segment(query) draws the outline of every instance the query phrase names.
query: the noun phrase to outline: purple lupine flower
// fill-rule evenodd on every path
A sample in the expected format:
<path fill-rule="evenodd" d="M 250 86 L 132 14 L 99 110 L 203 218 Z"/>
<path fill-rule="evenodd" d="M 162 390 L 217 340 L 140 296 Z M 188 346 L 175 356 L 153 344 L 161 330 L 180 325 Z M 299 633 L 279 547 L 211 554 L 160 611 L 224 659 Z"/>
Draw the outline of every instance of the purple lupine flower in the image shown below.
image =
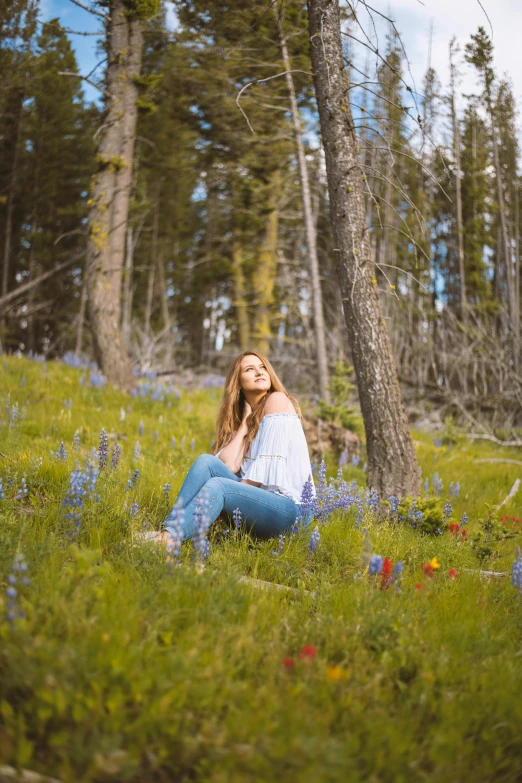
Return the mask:
<path fill-rule="evenodd" d="M 78 452 L 80 448 L 80 435 L 78 430 L 76 430 L 74 434 L 73 441 L 73 448 L 75 452 Z"/>
<path fill-rule="evenodd" d="M 233 515 L 233 520 L 236 534 L 239 534 L 241 530 L 242 520 L 242 516 L 241 512 L 239 508 L 236 508 L 233 512 L 232 517 Z"/>
<path fill-rule="evenodd" d="M 190 446 L 191 452 L 194 452 L 195 450 L 196 445 L 196 441 L 194 437 L 191 439 Z"/>
<path fill-rule="evenodd" d="M 134 469 L 132 475 L 130 482 L 131 480 L 131 487 L 133 488 L 137 486 L 137 484 L 139 476 L 139 469 Z"/>
<path fill-rule="evenodd" d="M 95 462 L 86 459 L 83 471 L 78 462 L 69 477 L 69 484 L 67 492 L 63 501 L 63 507 L 68 510 L 64 518 L 73 520 L 75 524 L 75 528 L 73 532 L 73 537 L 78 534 L 81 521 L 81 513 L 84 506 L 84 499 L 93 499 L 95 496 L 96 483 L 99 473 L 98 469 Z"/>
<path fill-rule="evenodd" d="M 304 523 L 309 517 L 311 512 L 314 507 L 314 486 L 312 477 L 310 475 L 303 485 L 300 501 L 300 520 Z"/>
<path fill-rule="evenodd" d="M 98 463 L 100 471 L 106 468 L 108 460 L 108 437 L 106 432 L 104 428 L 102 428 L 100 434 L 98 453 Z"/>
<path fill-rule="evenodd" d="M 324 509 L 327 499 L 326 467 L 326 462 L 322 460 L 319 467 L 316 488 L 316 495 L 314 501 L 314 516 L 317 520 L 324 521 Z"/>
<path fill-rule="evenodd" d="M 451 482 L 449 487 L 449 491 L 450 495 L 456 498 L 458 497 L 460 490 L 460 482 Z"/>
<path fill-rule="evenodd" d="M 121 454 L 121 448 L 118 442 L 115 446 L 112 454 L 111 463 L 113 469 L 116 469 L 118 466 Z"/>
<path fill-rule="evenodd" d="M 416 528 L 418 523 L 422 521 L 424 517 L 424 514 L 422 510 L 418 509 L 417 500 L 413 499 L 409 510 L 408 515 L 410 522 L 412 528 Z"/>
<path fill-rule="evenodd" d="M 370 489 L 367 500 L 367 505 L 370 510 L 375 513 L 379 506 L 379 497 L 377 491 L 374 489 Z"/>
<path fill-rule="evenodd" d="M 398 580 L 402 574 L 403 570 L 403 565 L 402 561 L 398 561 L 394 566 L 392 572 L 392 574 L 390 584 L 392 584 Z"/>
<path fill-rule="evenodd" d="M 438 448 L 442 447 L 443 443 L 443 441 L 442 440 L 438 438 L 434 438 L 433 442 L 436 448 Z"/>
<path fill-rule="evenodd" d="M 171 491 L 171 486 L 170 482 L 166 482 L 163 486 L 162 491 L 162 495 L 167 498 L 168 498 Z"/>
<path fill-rule="evenodd" d="M 140 443 L 141 442 L 137 441 L 134 447 L 134 459 L 137 460 L 139 459 L 141 455 L 141 450 Z"/>
<path fill-rule="evenodd" d="M 8 425 L 10 428 L 14 428 L 17 426 L 19 415 L 18 403 L 16 401 L 12 406 L 9 415 Z"/>
<path fill-rule="evenodd" d="M 179 562 L 181 555 L 181 547 L 183 539 L 183 530 L 185 519 L 185 511 L 183 507 L 181 499 L 178 499 L 168 518 L 169 538 L 167 545 L 167 554 L 166 559 L 167 567 L 171 568 L 174 562 Z"/>
<path fill-rule="evenodd" d="M 19 489 L 15 498 L 16 500 L 20 500 L 27 496 L 28 492 L 26 481 L 26 477 L 22 477 L 21 482 L 21 486 Z"/>
<path fill-rule="evenodd" d="M 308 550 L 314 554 L 317 550 L 320 539 L 320 535 L 318 526 L 316 526 L 312 532 L 308 546 Z"/>
<path fill-rule="evenodd" d="M 435 494 L 440 495 L 442 494 L 443 488 L 443 483 L 441 479 L 439 477 L 437 472 L 436 472 L 433 477 L 433 487 Z"/>
<path fill-rule="evenodd" d="M 282 554 L 284 547 L 286 538 L 284 534 L 280 534 L 278 538 L 279 545 L 278 550 L 273 550 L 271 554 L 274 556 L 278 556 Z"/>
<path fill-rule="evenodd" d="M 519 548 L 517 547 L 515 558 L 512 568 L 512 579 L 511 583 L 514 587 L 518 589 L 522 596 L 522 556 Z"/>
<path fill-rule="evenodd" d="M 374 575 L 380 573 L 382 570 L 383 561 L 383 557 L 377 554 L 373 554 L 370 559 L 369 564 L 369 574 Z"/>
<path fill-rule="evenodd" d="M 7 619 L 12 626 L 17 618 L 24 618 L 24 613 L 18 607 L 17 599 L 19 598 L 21 589 L 30 583 L 27 573 L 28 569 L 26 561 L 21 553 L 17 553 L 11 568 L 11 573 L 8 577 L 8 585 L 6 592 Z"/>
<path fill-rule="evenodd" d="M 171 438 L 171 448 L 174 449 L 176 448 L 176 438 L 177 437 L 173 436 Z"/>
<path fill-rule="evenodd" d="M 340 467 L 346 465 L 348 462 L 348 452 L 346 449 L 340 454 L 338 464 Z"/>
<path fill-rule="evenodd" d="M 423 485 L 423 489 L 425 493 L 427 493 L 429 489 L 429 480 L 430 479 L 426 478 Z"/>
<path fill-rule="evenodd" d="M 155 430 L 154 435 L 154 443 L 157 443 L 159 436 L 159 431 L 157 430 Z"/>
<path fill-rule="evenodd" d="M 356 468 L 357 468 L 360 463 L 360 458 L 358 455 L 354 454 L 352 457 L 351 462 L 352 466 Z"/>
<path fill-rule="evenodd" d="M 142 420 L 140 420 L 138 427 L 138 433 L 140 437 L 142 437 L 144 433 L 144 424 Z"/>
<path fill-rule="evenodd" d="M 5 495 L 4 491 L 2 478 L 0 476 L 0 500 L 1 500 L 5 499 Z"/>
<path fill-rule="evenodd" d="M 67 453 L 63 440 L 59 445 L 55 455 L 55 459 L 58 461 L 65 461 L 67 457 Z"/>
<path fill-rule="evenodd" d="M 208 530 L 210 526 L 211 522 L 207 512 L 208 508 L 208 500 L 205 492 L 203 489 L 198 495 L 196 499 L 194 513 L 193 517 L 194 521 L 194 538 L 195 560 L 199 562 L 200 567 L 204 567 L 205 561 L 209 554 L 210 546 L 207 537 Z"/>
<path fill-rule="evenodd" d="M 393 495 L 389 496 L 388 501 L 390 508 L 391 515 L 395 517 L 397 514 L 400 504 L 400 499 L 396 496 Z"/>
<path fill-rule="evenodd" d="M 129 515 L 130 517 L 134 517 L 138 514 L 139 510 L 139 504 L 135 502 L 133 502 L 130 507 L 129 511 Z"/>
<path fill-rule="evenodd" d="M 469 520 L 467 513 L 464 513 L 461 518 L 460 520 L 459 527 L 463 527 L 463 526 L 468 524 L 468 518 Z"/>
<path fill-rule="evenodd" d="M 445 502 L 443 513 L 443 521 L 446 523 L 451 518 L 453 511 L 451 503 L 448 501 Z"/>

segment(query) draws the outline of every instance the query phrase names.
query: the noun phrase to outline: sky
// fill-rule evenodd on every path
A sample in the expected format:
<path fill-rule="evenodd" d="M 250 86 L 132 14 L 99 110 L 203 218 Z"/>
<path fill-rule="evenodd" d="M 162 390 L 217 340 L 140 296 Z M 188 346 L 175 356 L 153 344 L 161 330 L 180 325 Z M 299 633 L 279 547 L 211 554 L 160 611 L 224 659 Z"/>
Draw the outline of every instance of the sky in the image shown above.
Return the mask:
<path fill-rule="evenodd" d="M 517 102 L 522 106 L 522 50 L 520 40 L 522 28 L 522 0 L 372 0 L 371 5 L 378 11 L 392 18 L 400 32 L 411 67 L 411 77 L 405 78 L 418 92 L 422 92 L 422 80 L 428 64 L 430 26 L 433 25 L 431 62 L 444 86 L 448 85 L 448 48 L 451 37 L 456 36 L 463 50 L 471 35 L 482 25 L 493 36 L 495 69 L 499 75 L 509 74 L 513 82 Z M 81 31 L 96 31 L 99 27 L 97 18 L 66 0 L 41 0 L 41 19 L 59 18 L 64 26 Z M 81 73 L 87 75 L 100 59 L 96 54 L 96 36 L 88 37 L 72 35 L 71 39 L 75 47 Z M 478 89 L 473 70 L 463 62 L 461 91 L 472 92 Z M 367 14 L 359 0 L 352 0 L 359 9 L 362 26 L 369 30 L 369 20 Z M 377 28 L 381 46 L 385 46 L 386 24 L 381 23 Z M 98 97 L 95 89 L 84 83 L 86 97 L 93 100 Z M 360 64 L 364 62 L 365 55 L 361 54 Z M 174 22 L 174 14 L 170 13 L 170 21 Z"/>

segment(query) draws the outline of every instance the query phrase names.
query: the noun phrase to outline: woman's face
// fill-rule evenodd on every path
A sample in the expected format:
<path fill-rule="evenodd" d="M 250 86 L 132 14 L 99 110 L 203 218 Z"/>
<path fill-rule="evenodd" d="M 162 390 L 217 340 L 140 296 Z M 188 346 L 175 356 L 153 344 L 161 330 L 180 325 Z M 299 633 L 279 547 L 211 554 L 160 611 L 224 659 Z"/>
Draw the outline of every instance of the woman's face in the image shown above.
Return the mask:
<path fill-rule="evenodd" d="M 263 362 L 255 355 L 249 355 L 244 357 L 241 361 L 239 377 L 239 383 L 243 392 L 257 392 L 262 391 L 263 393 L 269 390 L 271 385 L 270 377 L 267 369 Z"/>

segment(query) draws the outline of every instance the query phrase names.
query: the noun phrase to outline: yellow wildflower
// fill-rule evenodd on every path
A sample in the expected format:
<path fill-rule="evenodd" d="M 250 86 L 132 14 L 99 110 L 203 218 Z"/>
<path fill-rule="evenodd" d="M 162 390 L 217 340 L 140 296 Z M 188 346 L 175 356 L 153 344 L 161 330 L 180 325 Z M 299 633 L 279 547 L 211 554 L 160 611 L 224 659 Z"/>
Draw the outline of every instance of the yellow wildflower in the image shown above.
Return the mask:
<path fill-rule="evenodd" d="M 430 562 L 429 564 L 433 570 L 439 569 L 440 567 L 440 565 L 437 559 L 437 557 L 434 557 Z"/>
<path fill-rule="evenodd" d="M 326 673 L 327 679 L 333 681 L 345 679 L 348 679 L 348 673 L 339 666 L 334 666 L 328 668 Z"/>

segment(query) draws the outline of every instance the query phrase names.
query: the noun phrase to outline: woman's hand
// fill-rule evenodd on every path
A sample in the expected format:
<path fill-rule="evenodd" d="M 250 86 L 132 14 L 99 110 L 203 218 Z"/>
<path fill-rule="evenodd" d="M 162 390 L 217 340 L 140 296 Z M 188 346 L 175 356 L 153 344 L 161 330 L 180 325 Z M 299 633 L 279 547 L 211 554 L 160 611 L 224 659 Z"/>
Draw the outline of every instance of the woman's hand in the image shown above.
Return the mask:
<path fill-rule="evenodd" d="M 248 417 L 252 414 L 252 409 L 249 403 L 245 400 L 243 414 L 242 425 L 246 425 L 246 421 Z"/>

